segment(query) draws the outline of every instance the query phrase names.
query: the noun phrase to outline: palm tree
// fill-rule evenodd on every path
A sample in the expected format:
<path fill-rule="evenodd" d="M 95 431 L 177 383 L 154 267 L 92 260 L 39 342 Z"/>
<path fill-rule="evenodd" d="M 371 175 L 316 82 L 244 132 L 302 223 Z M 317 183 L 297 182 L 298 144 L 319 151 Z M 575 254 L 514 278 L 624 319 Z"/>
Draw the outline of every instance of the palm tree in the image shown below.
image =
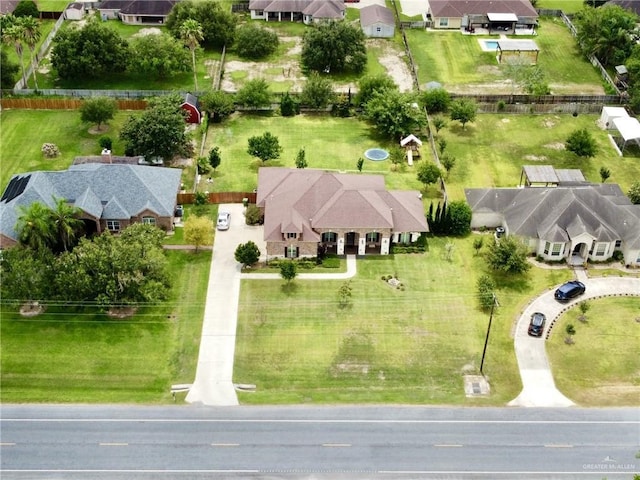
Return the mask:
<path fill-rule="evenodd" d="M 54 199 L 56 204 L 54 209 L 50 210 L 50 221 L 56 247 L 62 247 L 61 250 L 67 251 L 79 233 L 83 226 L 83 222 L 78 217 L 81 210 L 78 208 L 68 204 L 64 198 Z"/>
<path fill-rule="evenodd" d="M 41 37 L 40 22 L 33 17 L 27 16 L 25 17 L 21 17 L 19 22 L 23 29 L 23 39 L 27 45 L 31 53 L 31 65 L 35 88 L 38 91 L 37 76 L 37 62 L 35 56 L 35 48 Z"/>
<path fill-rule="evenodd" d="M 16 52 L 20 59 L 20 63 L 22 68 L 22 83 L 26 88 L 26 78 L 23 60 L 23 47 L 22 42 L 24 38 L 24 30 L 22 26 L 19 22 L 17 22 L 2 30 L 2 42 L 14 46 Z"/>
<path fill-rule="evenodd" d="M 27 207 L 21 206 L 16 228 L 18 235 L 19 242 L 35 250 L 49 248 L 54 239 L 51 218 L 51 210 L 45 205 L 39 202 L 34 202 Z"/>
<path fill-rule="evenodd" d="M 199 22 L 193 19 L 187 19 L 181 24 L 179 29 L 180 37 L 186 46 L 190 49 L 192 57 L 192 64 L 194 79 L 195 90 L 198 91 L 197 81 L 195 55 L 195 49 L 199 46 L 199 42 L 204 39 L 202 27 Z"/>

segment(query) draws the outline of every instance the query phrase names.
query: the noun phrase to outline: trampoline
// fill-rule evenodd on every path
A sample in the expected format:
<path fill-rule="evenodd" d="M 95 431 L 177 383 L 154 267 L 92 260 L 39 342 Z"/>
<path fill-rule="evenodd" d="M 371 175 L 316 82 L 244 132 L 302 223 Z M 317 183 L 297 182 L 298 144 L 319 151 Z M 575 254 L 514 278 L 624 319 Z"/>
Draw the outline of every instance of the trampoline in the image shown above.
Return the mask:
<path fill-rule="evenodd" d="M 389 156 L 389 152 L 383 149 L 379 148 L 373 148 L 367 150 L 364 154 L 367 159 L 373 161 L 382 161 L 386 160 Z"/>

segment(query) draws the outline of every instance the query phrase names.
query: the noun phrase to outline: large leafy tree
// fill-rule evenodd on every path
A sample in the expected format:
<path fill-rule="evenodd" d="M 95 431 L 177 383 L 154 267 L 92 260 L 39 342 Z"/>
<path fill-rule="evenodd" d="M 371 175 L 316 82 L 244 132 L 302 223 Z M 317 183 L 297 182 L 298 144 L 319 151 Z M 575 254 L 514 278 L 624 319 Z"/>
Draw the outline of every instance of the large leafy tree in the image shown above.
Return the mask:
<path fill-rule="evenodd" d="M 269 106 L 271 102 L 271 94 L 269 91 L 269 87 L 267 83 L 264 79 L 255 79 L 247 81 L 236 94 L 236 102 L 241 105 L 252 108 L 257 108 L 267 106 Z"/>
<path fill-rule="evenodd" d="M 272 31 L 254 24 L 247 24 L 237 28 L 235 43 L 235 48 L 239 56 L 251 59 L 259 59 L 267 56 L 275 52 L 279 44 L 279 40 L 277 34 Z"/>
<path fill-rule="evenodd" d="M 201 0 L 197 1 L 189 0 L 182 0 L 175 5 L 167 18 L 166 25 L 168 29 L 176 38 L 180 38 L 180 25 L 189 18 L 195 20 L 202 26 L 203 39 L 203 43 L 208 46 L 214 47 L 231 46 L 234 42 L 237 21 L 237 17 L 223 7 L 220 2 L 213 0 Z"/>
<path fill-rule="evenodd" d="M 471 227 L 472 211 L 469 205 L 464 201 L 452 201 L 447 208 L 447 229 L 449 234 L 454 235 L 465 235 L 471 232 Z"/>
<path fill-rule="evenodd" d="M 464 131 L 467 123 L 472 122 L 475 120 L 477 112 L 477 105 L 473 100 L 467 99 L 460 99 L 452 102 L 450 106 L 450 116 L 451 120 L 458 120 L 462 125 Z"/>
<path fill-rule="evenodd" d="M 210 90 L 199 98 L 200 104 L 214 122 L 220 122 L 234 112 L 235 108 L 233 98 L 231 95 L 221 91 Z"/>
<path fill-rule="evenodd" d="M 127 42 L 114 30 L 100 22 L 92 20 L 79 29 L 61 29 L 55 37 L 51 55 L 52 65 L 62 80 L 81 80 L 87 78 L 94 78 L 107 77 L 112 74 L 125 72 L 129 59 L 129 47 Z"/>
<path fill-rule="evenodd" d="M 302 66 L 308 70 L 329 73 L 335 73 L 350 72 L 359 73 L 364 70 L 367 60 L 364 34 L 360 28 L 344 21 L 328 22 L 313 26 L 306 30 L 303 37 L 303 44 L 301 56 Z"/>
<path fill-rule="evenodd" d="M 195 55 L 196 50 L 199 46 L 204 37 L 203 36 L 202 27 L 199 22 L 193 19 L 187 19 L 180 25 L 179 30 L 180 39 L 181 39 L 191 52 L 195 90 L 198 91 L 197 78 L 197 73 Z"/>
<path fill-rule="evenodd" d="M 617 5 L 606 5 L 598 8 L 585 7 L 575 14 L 573 21 L 578 30 L 577 39 L 581 49 L 586 55 L 595 55 L 604 66 L 611 66 L 623 63 L 629 55 L 634 44 L 634 38 L 632 34 L 636 27 L 637 15 Z"/>
<path fill-rule="evenodd" d="M 450 106 L 451 100 L 449 93 L 443 88 L 433 88 L 424 91 L 421 95 L 421 103 L 425 108 L 429 114 L 442 113 L 446 112 Z"/>
<path fill-rule="evenodd" d="M 263 163 L 270 160 L 279 158 L 283 148 L 280 146 L 278 138 L 269 132 L 265 132 L 263 135 L 250 137 L 248 141 L 248 147 L 247 152 L 252 156 L 259 158 Z"/>
<path fill-rule="evenodd" d="M 506 273 L 517 274 L 523 273 L 529 270 L 530 266 L 527 259 L 529 253 L 525 244 L 513 236 L 502 237 L 500 241 L 494 240 L 493 244 L 488 250 L 486 254 L 486 259 L 490 268 L 497 271 L 501 271 Z"/>
<path fill-rule="evenodd" d="M 159 157 L 166 160 L 170 160 L 176 155 L 189 153 L 191 148 L 189 138 L 185 132 L 185 113 L 180 107 L 181 99 L 176 95 L 170 95 L 165 97 L 161 97 L 150 102 L 149 108 L 139 115 L 132 115 L 125 123 L 120 133 L 120 138 L 125 141 L 127 153 L 133 155 L 142 155 L 149 159 Z"/>
<path fill-rule="evenodd" d="M 113 118 L 117 110 L 117 103 L 114 99 L 106 97 L 92 97 L 84 101 L 80 108 L 81 116 L 81 121 L 97 125 L 98 130 L 100 130 L 102 124 L 107 122 Z"/>
<path fill-rule="evenodd" d="M 10 61 L 7 53 L 4 49 L 0 49 L 0 89 L 11 89 L 15 86 L 16 80 L 16 76 L 20 70 L 19 65 Z"/>
<path fill-rule="evenodd" d="M 418 108 L 413 94 L 405 93 L 401 93 L 396 90 L 385 90 L 383 91 L 375 91 L 365 106 L 365 115 L 375 126 L 380 133 L 395 140 L 407 134 L 414 132 L 425 124 L 426 120 L 423 111 Z"/>
<path fill-rule="evenodd" d="M 18 246 L 4 251 L 0 263 L 0 275 L 2 279 L 0 283 L 0 291 L 4 302 L 15 301 L 19 302 L 43 300 L 51 299 L 54 292 L 52 288 L 55 272 L 55 259 L 50 251 L 45 249 L 37 251 Z"/>
<path fill-rule="evenodd" d="M 40 26 L 40 21 L 31 16 L 25 16 L 18 19 L 18 23 L 22 28 L 22 38 L 30 50 L 31 66 L 35 89 L 38 90 L 37 75 L 37 66 L 35 49 L 41 37 Z"/>
<path fill-rule="evenodd" d="M 418 180 L 425 185 L 425 187 L 438 181 L 442 174 L 441 170 L 433 163 L 429 161 L 423 161 L 418 168 L 417 175 Z"/>
<path fill-rule="evenodd" d="M 213 222 L 210 218 L 203 216 L 190 216 L 184 223 L 184 235 L 186 243 L 190 245 L 194 245 L 197 253 L 201 245 L 210 245 L 213 238 Z"/>
<path fill-rule="evenodd" d="M 158 35 L 147 35 L 136 38 L 131 41 L 130 46 L 129 70 L 141 76 L 162 79 L 171 77 L 177 74 L 187 72 L 192 69 L 189 54 L 184 48 L 183 43 L 171 36 L 166 34 L 160 34 Z"/>
<path fill-rule="evenodd" d="M 312 72 L 305 83 L 300 98 L 300 102 L 310 108 L 315 109 L 321 109 L 326 107 L 334 101 L 335 97 L 333 89 L 333 85 L 330 79 L 321 75 L 316 72 Z"/>
<path fill-rule="evenodd" d="M 358 92 L 355 98 L 356 105 L 363 107 L 372 97 L 375 92 L 379 92 L 383 93 L 387 91 L 395 91 L 399 89 L 391 77 L 385 74 L 378 74 L 380 75 L 367 76 L 359 80 L 358 85 Z"/>
<path fill-rule="evenodd" d="M 39 18 L 39 12 L 38 7 L 33 0 L 21 0 L 17 5 L 14 10 L 13 14 L 17 17 L 22 18 L 28 17 L 35 18 Z"/>

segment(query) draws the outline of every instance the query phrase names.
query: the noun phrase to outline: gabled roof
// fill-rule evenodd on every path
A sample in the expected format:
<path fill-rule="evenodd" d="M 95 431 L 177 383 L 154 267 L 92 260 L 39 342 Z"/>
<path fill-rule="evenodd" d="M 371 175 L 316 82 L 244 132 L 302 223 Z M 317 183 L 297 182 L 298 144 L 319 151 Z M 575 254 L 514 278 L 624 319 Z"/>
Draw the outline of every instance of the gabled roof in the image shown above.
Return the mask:
<path fill-rule="evenodd" d="M 186 93 L 184 100 L 181 106 L 187 104 L 185 105 L 190 105 L 196 108 L 199 108 L 199 102 L 198 97 L 190 93 Z"/>
<path fill-rule="evenodd" d="M 71 166 L 67 171 L 39 171 L 15 175 L 11 178 L 7 190 L 27 177 L 27 182 L 20 194 L 0 200 L 0 233 L 10 238 L 16 239 L 15 227 L 19 214 L 19 208 L 38 201 L 52 208 L 55 204 L 55 199 L 62 198 L 72 205 L 76 206 L 94 218 L 103 219 L 128 219 L 147 209 L 161 217 L 169 217 L 173 216 L 178 191 L 180 187 L 181 173 L 180 169 L 147 166 L 116 164 L 82 164 Z"/>
<path fill-rule="evenodd" d="M 342 14 L 345 10 L 344 0 L 250 0 L 249 5 L 249 10 L 262 10 L 266 12 L 297 12 L 312 16 L 315 18 L 324 18 L 331 19 L 342 18 Z"/>
<path fill-rule="evenodd" d="M 551 241 L 562 237 L 564 231 L 568 239 L 586 233 L 601 241 L 622 240 L 626 242 L 640 242 L 640 205 L 633 205 L 620 189 L 618 185 L 612 184 L 589 184 L 591 185 L 544 188 L 526 188 L 466 189 L 465 194 L 473 213 L 497 213 L 502 215 L 505 223 L 511 233 L 524 237 L 535 238 Z"/>
<path fill-rule="evenodd" d="M 536 11 L 528 0 L 428 0 L 429 10 L 433 17 L 462 17 L 465 15 L 485 15 L 489 13 L 512 13 L 520 17 L 539 17 Z"/>
<path fill-rule="evenodd" d="M 362 26 L 368 26 L 376 24 L 395 25 L 395 19 L 392 11 L 384 6 L 375 4 L 360 8 L 360 22 Z"/>
<path fill-rule="evenodd" d="M 414 135 L 413 134 L 409 134 L 408 136 L 404 138 L 400 141 L 400 145 L 403 147 L 407 145 L 409 143 L 415 143 L 420 146 L 422 145 L 422 144 L 421 140 Z"/>
<path fill-rule="evenodd" d="M 380 175 L 364 175 L 342 174 L 310 169 L 293 169 L 268 167 L 259 169 L 257 198 L 256 203 L 265 209 L 264 238 L 268 241 L 281 241 L 283 233 L 303 233 L 305 240 L 319 240 L 318 231 L 347 228 L 391 229 L 396 232 L 428 232 L 428 227 L 418 191 L 386 191 L 384 177 Z"/>

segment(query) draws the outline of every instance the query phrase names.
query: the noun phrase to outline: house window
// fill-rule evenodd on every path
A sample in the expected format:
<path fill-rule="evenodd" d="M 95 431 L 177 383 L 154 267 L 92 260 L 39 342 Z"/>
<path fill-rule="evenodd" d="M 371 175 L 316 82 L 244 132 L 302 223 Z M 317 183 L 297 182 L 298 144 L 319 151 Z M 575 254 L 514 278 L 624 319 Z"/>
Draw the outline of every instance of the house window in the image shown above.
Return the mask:
<path fill-rule="evenodd" d="M 615 248 L 620 248 L 621 246 L 622 241 L 620 240 L 616 240 L 615 244 Z"/>
<path fill-rule="evenodd" d="M 379 240 L 380 234 L 377 232 L 370 232 L 366 234 L 366 243 L 377 243 Z"/>
<path fill-rule="evenodd" d="M 143 224 L 156 225 L 156 219 L 155 217 L 145 216 L 143 217 L 142 218 L 142 222 Z"/>
<path fill-rule="evenodd" d="M 449 25 L 449 18 L 439 18 L 439 27 L 448 27 Z"/>
<path fill-rule="evenodd" d="M 255 12 L 256 16 L 263 16 L 264 12 L 260 10 L 258 10 Z"/>
<path fill-rule="evenodd" d="M 107 229 L 111 232 L 119 232 L 120 230 L 120 221 L 114 220 L 107 220 L 106 225 L 107 223 Z"/>
<path fill-rule="evenodd" d="M 411 241 L 411 236 L 410 232 L 403 232 L 405 233 L 400 233 L 399 238 L 399 243 L 406 244 L 410 243 Z"/>
<path fill-rule="evenodd" d="M 299 250 L 298 247 L 294 246 L 289 246 L 285 248 L 285 257 L 288 258 L 297 258 Z"/>
<path fill-rule="evenodd" d="M 546 255 L 548 255 L 550 249 L 550 245 L 551 246 L 549 242 L 545 242 L 544 253 Z"/>
<path fill-rule="evenodd" d="M 326 232 L 322 234 L 322 242 L 325 243 L 335 243 L 337 240 L 337 233 L 333 232 Z"/>
<path fill-rule="evenodd" d="M 381 32 L 381 27 L 376 27 L 376 32 Z"/>
<path fill-rule="evenodd" d="M 295 233 L 287 233 L 286 236 L 287 239 L 295 239 L 297 238 L 297 234 Z"/>
<path fill-rule="evenodd" d="M 595 256 L 604 256 L 606 252 L 607 248 L 607 244 L 605 243 L 599 243 L 596 245 Z"/>
<path fill-rule="evenodd" d="M 561 243 L 553 243 L 552 247 L 551 256 L 560 256 L 562 252 L 563 248 L 563 244 Z"/>

